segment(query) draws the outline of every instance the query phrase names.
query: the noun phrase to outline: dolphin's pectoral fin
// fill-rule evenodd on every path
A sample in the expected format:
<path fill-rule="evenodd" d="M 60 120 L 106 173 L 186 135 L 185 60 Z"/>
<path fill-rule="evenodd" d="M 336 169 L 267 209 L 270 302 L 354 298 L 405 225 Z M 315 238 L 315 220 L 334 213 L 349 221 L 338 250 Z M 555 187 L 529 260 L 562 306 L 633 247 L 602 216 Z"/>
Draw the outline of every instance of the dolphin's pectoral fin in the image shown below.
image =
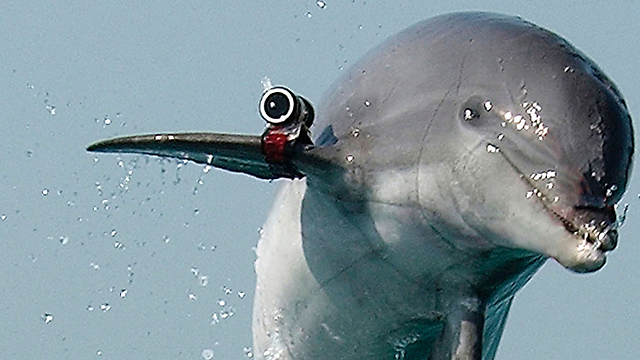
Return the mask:
<path fill-rule="evenodd" d="M 482 337 L 484 328 L 485 310 L 484 303 L 479 299 L 475 297 L 464 297 L 457 300 L 449 305 L 444 327 L 440 336 L 436 341 L 433 346 L 429 360 L 481 360 L 482 356 Z"/>
<path fill-rule="evenodd" d="M 335 150 L 332 146 L 338 141 L 329 125 L 321 135 L 322 142 L 319 147 L 315 147 L 309 129 L 313 123 L 314 111 L 311 102 L 283 87 L 272 87 L 265 91 L 261 99 L 259 108 L 261 116 L 267 123 L 267 127 L 261 136 L 234 134 L 208 133 L 189 133 L 155 134 L 122 137 L 97 142 L 89 146 L 86 150 L 93 152 L 122 153 L 134 153 L 188 160 L 235 172 L 241 172 L 261 179 L 296 178 L 317 174 L 339 176 L 341 166 Z"/>
<path fill-rule="evenodd" d="M 498 303 L 487 306 L 485 318 L 485 326 L 483 334 L 483 359 L 494 359 L 499 345 L 506 322 L 510 308 L 514 298 L 511 296 Z"/>
<path fill-rule="evenodd" d="M 327 175 L 335 172 L 339 168 L 335 150 L 330 147 L 314 147 L 308 144 L 287 143 L 283 151 L 283 158 L 278 161 L 270 161 L 265 153 L 264 136 L 258 136 L 234 134 L 206 133 L 178 133 L 174 134 L 154 134 L 122 137 L 97 142 L 89 146 L 87 150 L 93 152 L 145 154 L 193 161 L 197 163 L 205 164 L 234 172 L 241 172 L 261 179 L 300 178 L 310 174 L 321 173 Z"/>
<path fill-rule="evenodd" d="M 207 133 L 183 133 L 181 134 L 166 134 L 131 136 L 118 138 L 97 142 L 89 146 L 86 150 L 97 152 L 150 154 L 158 156 L 189 160 L 235 172 L 242 172 L 263 179 L 294 178 L 302 176 L 290 162 L 275 163 L 268 163 L 262 151 L 261 136 Z"/>

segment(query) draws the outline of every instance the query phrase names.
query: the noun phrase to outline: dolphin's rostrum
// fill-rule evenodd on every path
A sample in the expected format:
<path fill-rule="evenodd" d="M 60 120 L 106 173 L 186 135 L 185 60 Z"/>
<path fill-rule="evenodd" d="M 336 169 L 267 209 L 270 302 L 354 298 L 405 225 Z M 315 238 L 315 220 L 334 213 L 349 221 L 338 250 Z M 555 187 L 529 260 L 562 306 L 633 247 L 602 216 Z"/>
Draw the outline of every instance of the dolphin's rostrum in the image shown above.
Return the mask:
<path fill-rule="evenodd" d="M 330 359 L 493 359 L 513 297 L 548 257 L 576 272 L 592 272 L 604 266 L 607 252 L 616 247 L 618 224 L 614 208 L 628 185 L 634 147 L 631 120 L 621 93 L 595 63 L 559 36 L 517 17 L 473 12 L 440 16 L 416 24 L 388 40 L 368 54 L 340 79 L 315 114 L 310 102 L 285 88 L 267 89 L 259 110 L 269 124 L 263 136 L 216 134 L 167 134 L 136 136 L 103 141 L 89 147 L 90 151 L 143 153 L 191 160 L 267 179 L 288 178 L 276 200 L 259 243 L 255 267 L 258 279 L 254 307 L 254 352 L 258 358 L 307 360 Z M 320 135 L 313 142 L 309 131 Z"/>

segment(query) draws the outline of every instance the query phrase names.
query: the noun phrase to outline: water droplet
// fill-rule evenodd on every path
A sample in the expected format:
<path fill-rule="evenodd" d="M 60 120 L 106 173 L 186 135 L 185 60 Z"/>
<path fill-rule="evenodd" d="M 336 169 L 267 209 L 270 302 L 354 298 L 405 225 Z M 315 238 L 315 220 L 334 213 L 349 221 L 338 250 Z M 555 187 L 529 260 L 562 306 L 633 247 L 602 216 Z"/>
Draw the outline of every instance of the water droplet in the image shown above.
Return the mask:
<path fill-rule="evenodd" d="M 5 221 L 7 219 L 7 215 L 6 214 L 2 214 L 1 216 L 0 214 L 0 220 Z"/>
<path fill-rule="evenodd" d="M 492 105 L 491 101 L 488 100 L 484 102 L 484 107 L 486 111 L 490 111 L 493 107 L 493 103 Z"/>
<path fill-rule="evenodd" d="M 104 312 L 106 312 L 110 310 L 111 309 L 111 305 L 107 303 L 104 303 L 100 305 L 100 309 Z"/>
<path fill-rule="evenodd" d="M 217 302 L 219 306 L 225 306 L 226 304 L 226 303 L 223 299 L 219 299 Z"/>
<path fill-rule="evenodd" d="M 245 354 L 245 357 L 252 358 L 253 358 L 252 348 L 250 347 L 244 347 L 243 350 Z"/>
<path fill-rule="evenodd" d="M 242 291 L 238 292 L 237 294 L 240 299 L 245 299 L 243 298 L 247 295 L 246 294 L 245 292 L 240 292 Z"/>
<path fill-rule="evenodd" d="M 42 316 L 43 321 L 47 324 L 53 321 L 54 320 L 54 316 L 52 314 L 48 313 L 44 313 Z"/>
<path fill-rule="evenodd" d="M 496 146 L 492 144 L 487 144 L 486 151 L 489 153 L 495 153 L 499 152 L 499 148 Z"/>
<path fill-rule="evenodd" d="M 325 2 L 321 0 L 317 0 L 316 3 L 317 6 L 321 9 L 322 9 L 326 8 L 326 4 Z"/>
<path fill-rule="evenodd" d="M 519 132 L 520 131 L 525 128 L 525 122 L 524 118 L 520 115 L 518 115 L 514 117 L 513 120 L 516 124 L 516 128 Z"/>
<path fill-rule="evenodd" d="M 347 155 L 346 157 L 346 161 L 350 163 L 353 162 L 354 158 L 354 156 L 352 155 Z"/>
<path fill-rule="evenodd" d="M 112 237 L 116 237 L 115 236 L 117 233 L 118 232 L 114 229 L 112 229 L 111 233 L 110 231 L 110 236 Z"/>
<path fill-rule="evenodd" d="M 199 269 L 196 267 L 192 267 L 191 269 L 191 273 L 195 276 L 197 277 L 199 273 Z"/>
<path fill-rule="evenodd" d="M 91 304 L 89 305 L 88 305 L 86 309 L 88 310 L 86 311 L 93 311 L 94 309 L 94 308 Z"/>
<path fill-rule="evenodd" d="M 214 357 L 214 353 L 213 350 L 209 349 L 206 349 L 202 351 L 202 357 L 207 360 L 209 360 L 213 358 Z"/>
<path fill-rule="evenodd" d="M 66 236 L 60 236 L 59 240 L 62 245 L 64 245 L 68 244 L 69 240 L 70 239 Z"/>
<path fill-rule="evenodd" d="M 268 77 L 267 78 L 266 76 L 261 79 L 261 83 L 263 87 L 263 91 L 265 91 L 265 92 L 273 87 L 271 81 Z"/>
<path fill-rule="evenodd" d="M 55 115 L 56 113 L 56 107 L 52 105 L 48 104 L 46 105 L 46 109 L 51 115 Z"/>
<path fill-rule="evenodd" d="M 99 270 L 100 268 L 100 267 L 97 263 L 91 262 L 90 266 L 95 270 Z"/>
<path fill-rule="evenodd" d="M 112 120 L 107 116 L 106 115 L 103 119 L 103 122 L 105 126 L 107 126 L 111 124 L 112 122 Z"/>
<path fill-rule="evenodd" d="M 102 351 L 101 350 L 97 350 L 96 354 L 97 356 L 101 356 L 102 355 Z"/>
<path fill-rule="evenodd" d="M 619 212 L 619 214 L 617 220 L 617 227 L 618 227 L 622 226 L 625 222 L 627 217 L 627 213 L 629 208 L 629 204 L 627 203 L 626 202 L 623 206 L 622 212 Z"/>
<path fill-rule="evenodd" d="M 228 318 L 234 315 L 234 311 L 232 307 L 229 307 L 229 308 L 221 310 L 220 312 L 220 316 L 223 320 L 224 319 Z"/>
<path fill-rule="evenodd" d="M 128 291 L 127 290 L 123 288 L 124 289 L 121 289 L 119 296 L 120 294 L 120 298 L 125 298 L 127 294 Z"/>
<path fill-rule="evenodd" d="M 42 190 L 42 192 L 43 196 L 47 196 L 49 193 L 49 189 L 46 188 Z"/>
<path fill-rule="evenodd" d="M 166 235 L 162 237 L 162 240 L 164 243 L 168 243 L 170 240 L 169 236 Z"/>
<path fill-rule="evenodd" d="M 190 292 L 188 295 L 188 298 L 191 300 L 196 300 L 197 298 L 195 294 Z"/>
<path fill-rule="evenodd" d="M 472 109 L 466 108 L 464 111 L 464 119 L 465 121 L 469 121 L 476 117 Z"/>
<path fill-rule="evenodd" d="M 208 276 L 204 275 L 202 275 L 198 277 L 198 279 L 200 286 L 205 287 L 208 283 Z"/>
<path fill-rule="evenodd" d="M 368 107 L 372 104 L 367 100 L 365 100 L 364 103 L 365 106 Z"/>
<path fill-rule="evenodd" d="M 307 18 L 312 18 L 313 15 L 312 14 L 310 11 L 307 11 L 305 15 Z"/>
<path fill-rule="evenodd" d="M 114 248 L 117 249 L 124 249 L 124 245 L 120 242 L 116 241 L 114 244 Z"/>

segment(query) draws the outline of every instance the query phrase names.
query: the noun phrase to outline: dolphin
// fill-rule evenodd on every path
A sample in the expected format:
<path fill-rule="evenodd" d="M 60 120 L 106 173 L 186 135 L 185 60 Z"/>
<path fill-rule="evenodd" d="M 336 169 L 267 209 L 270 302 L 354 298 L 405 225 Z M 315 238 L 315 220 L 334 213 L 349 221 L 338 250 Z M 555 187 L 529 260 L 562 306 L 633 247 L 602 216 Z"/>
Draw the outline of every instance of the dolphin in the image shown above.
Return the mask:
<path fill-rule="evenodd" d="M 333 359 L 443 359 L 493 360 L 514 295 L 549 257 L 576 273 L 597 271 L 605 264 L 606 254 L 618 244 L 616 207 L 626 189 L 631 172 L 634 145 L 631 118 L 620 91 L 594 62 L 560 36 L 520 18 L 493 13 L 465 12 L 439 16 L 414 24 L 371 51 L 340 78 L 316 110 L 308 100 L 283 87 L 270 87 L 263 95 L 258 109 L 268 125 L 262 135 L 196 133 L 139 135 L 102 141 L 89 146 L 88 151 L 137 153 L 191 160 L 263 179 L 285 179 L 259 239 L 255 267 L 257 278 L 252 327 L 255 357 L 265 359 L 306 360 Z"/>

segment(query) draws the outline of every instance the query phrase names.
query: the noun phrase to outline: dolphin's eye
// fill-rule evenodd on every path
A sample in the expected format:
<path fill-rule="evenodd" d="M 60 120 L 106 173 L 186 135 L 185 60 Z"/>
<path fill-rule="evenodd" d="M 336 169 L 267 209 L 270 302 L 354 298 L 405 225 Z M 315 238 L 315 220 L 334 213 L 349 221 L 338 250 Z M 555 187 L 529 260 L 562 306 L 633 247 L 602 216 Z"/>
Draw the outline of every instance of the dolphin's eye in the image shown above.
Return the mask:
<path fill-rule="evenodd" d="M 466 101 L 462 105 L 460 109 L 460 118 L 463 122 L 475 125 L 479 125 L 482 123 L 482 119 L 487 112 L 492 108 L 486 105 L 491 103 L 484 100 L 478 96 L 472 96 Z"/>
<path fill-rule="evenodd" d="M 274 87 L 265 92 L 262 97 L 260 102 L 259 109 L 261 116 L 268 122 L 272 124 L 281 124 L 289 120 L 292 116 L 296 107 L 296 96 L 289 90 L 282 87 Z"/>

